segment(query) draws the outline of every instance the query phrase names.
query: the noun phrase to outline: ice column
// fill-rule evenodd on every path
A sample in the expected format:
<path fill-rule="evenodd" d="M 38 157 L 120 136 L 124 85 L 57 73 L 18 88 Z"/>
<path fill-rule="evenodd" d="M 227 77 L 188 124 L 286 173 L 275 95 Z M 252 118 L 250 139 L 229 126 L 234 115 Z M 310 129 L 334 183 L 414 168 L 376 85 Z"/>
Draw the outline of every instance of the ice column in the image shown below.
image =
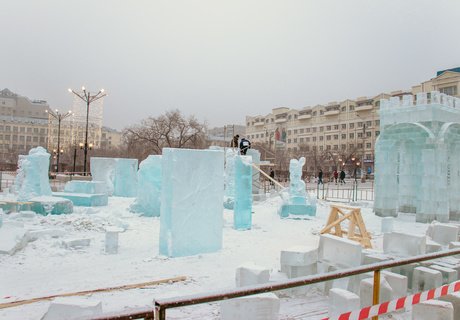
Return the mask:
<path fill-rule="evenodd" d="M 162 159 L 161 213 L 160 218 L 160 241 L 159 246 L 160 254 L 172 257 L 186 256 L 216 251 L 221 249 L 222 244 L 223 211 L 222 202 L 224 191 L 223 175 L 224 153 L 219 150 L 196 150 L 164 148 Z"/>
<path fill-rule="evenodd" d="M 161 155 L 151 155 L 141 162 L 138 174 L 138 180 L 137 197 L 133 204 L 131 205 L 130 210 L 137 213 L 142 213 L 142 215 L 151 217 L 154 216 L 160 216 L 161 179 Z"/>
<path fill-rule="evenodd" d="M 246 230 L 251 229 L 252 223 L 252 158 L 249 156 L 237 156 L 235 159 L 235 194 L 234 217 L 234 228 L 238 230 Z"/>
<path fill-rule="evenodd" d="M 51 196 L 52 192 L 50 187 L 48 174 L 50 154 L 42 147 L 37 147 L 30 150 L 28 155 L 19 156 L 17 176 L 15 183 L 16 189 L 18 192 L 18 201 L 25 201 L 37 196 L 47 195 Z"/>
<path fill-rule="evenodd" d="M 131 159 L 119 158 L 116 162 L 115 174 L 114 185 L 114 196 L 129 197 L 135 197 L 137 193 L 137 179 L 138 159 Z"/>
<path fill-rule="evenodd" d="M 237 149 L 232 148 L 228 148 L 227 150 L 226 148 L 226 155 L 225 178 L 225 195 L 230 198 L 234 198 L 235 194 L 235 158 L 237 157 L 238 153 Z"/>
<path fill-rule="evenodd" d="M 397 149 L 392 141 L 378 140 L 376 149 L 375 178 L 375 193 L 374 210 L 377 216 L 397 216 L 398 202 L 397 162 Z"/>

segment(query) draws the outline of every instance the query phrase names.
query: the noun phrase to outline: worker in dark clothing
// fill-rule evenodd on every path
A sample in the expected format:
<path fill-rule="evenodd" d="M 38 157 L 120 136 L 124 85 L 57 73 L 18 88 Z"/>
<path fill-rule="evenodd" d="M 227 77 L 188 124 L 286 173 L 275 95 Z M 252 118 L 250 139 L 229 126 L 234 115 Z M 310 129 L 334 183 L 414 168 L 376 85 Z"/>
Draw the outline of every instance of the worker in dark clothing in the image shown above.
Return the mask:
<path fill-rule="evenodd" d="M 247 151 L 247 150 L 251 148 L 251 144 L 250 141 L 243 137 L 240 142 L 240 151 L 241 155 L 246 155 Z"/>
<path fill-rule="evenodd" d="M 234 148 L 238 148 L 239 143 L 238 145 L 239 136 L 237 133 L 233 138 L 230 144 L 230 147 Z"/>
<path fill-rule="evenodd" d="M 275 173 L 273 169 L 271 168 L 270 167 L 270 172 L 269 176 L 274 180 L 275 178 Z M 274 186 L 274 183 L 271 179 L 270 181 L 270 185 Z"/>

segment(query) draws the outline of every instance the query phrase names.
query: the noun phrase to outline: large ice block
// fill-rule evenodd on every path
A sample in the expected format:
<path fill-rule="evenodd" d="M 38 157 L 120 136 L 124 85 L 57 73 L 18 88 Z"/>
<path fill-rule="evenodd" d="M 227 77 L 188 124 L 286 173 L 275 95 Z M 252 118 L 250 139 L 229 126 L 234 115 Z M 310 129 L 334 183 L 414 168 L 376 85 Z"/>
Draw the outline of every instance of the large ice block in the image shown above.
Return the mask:
<path fill-rule="evenodd" d="M 219 150 L 196 150 L 164 148 L 162 160 L 161 216 L 160 214 L 160 254 L 172 257 L 186 256 L 203 253 L 214 252 L 222 248 L 223 208 L 222 203 L 224 191 L 223 175 L 224 153 Z"/>
<path fill-rule="evenodd" d="M 225 163 L 225 172 L 224 176 L 225 188 L 225 196 L 230 198 L 233 199 L 235 195 L 235 160 L 238 155 L 238 153 L 237 149 L 231 148 L 227 148 L 226 151 L 225 158 L 226 156 Z"/>
<path fill-rule="evenodd" d="M 141 213 L 145 216 L 160 216 L 161 179 L 161 155 L 151 155 L 141 162 L 138 174 L 138 184 L 137 197 L 134 202 L 130 207 L 131 212 Z"/>
<path fill-rule="evenodd" d="M 68 214 L 73 213 L 73 203 L 68 199 L 63 198 L 59 197 L 40 196 L 36 197 L 30 199 L 31 204 L 30 205 L 30 210 L 36 213 L 43 215 L 49 215 L 49 214 L 53 215 Z"/>
<path fill-rule="evenodd" d="M 251 229 L 252 223 L 252 158 L 249 156 L 237 156 L 235 159 L 235 193 L 234 216 L 234 228 L 238 230 L 246 230 Z"/>
<path fill-rule="evenodd" d="M 42 147 L 37 147 L 30 150 L 28 155 L 19 155 L 17 175 L 15 182 L 15 188 L 18 193 L 18 201 L 27 201 L 34 197 L 43 195 L 47 196 L 53 194 L 50 187 L 48 174 L 50 154 Z"/>
<path fill-rule="evenodd" d="M 73 193 L 99 194 L 106 193 L 107 191 L 105 183 L 104 183 L 100 181 L 84 181 L 75 180 L 67 182 L 64 188 L 64 192 Z"/>
<path fill-rule="evenodd" d="M 112 158 L 91 157 L 91 174 L 93 178 L 93 181 L 101 181 L 105 183 L 107 187 L 107 191 L 108 195 L 111 195 L 125 197 L 132 197 L 136 196 L 137 190 L 137 173 L 138 159 Z"/>

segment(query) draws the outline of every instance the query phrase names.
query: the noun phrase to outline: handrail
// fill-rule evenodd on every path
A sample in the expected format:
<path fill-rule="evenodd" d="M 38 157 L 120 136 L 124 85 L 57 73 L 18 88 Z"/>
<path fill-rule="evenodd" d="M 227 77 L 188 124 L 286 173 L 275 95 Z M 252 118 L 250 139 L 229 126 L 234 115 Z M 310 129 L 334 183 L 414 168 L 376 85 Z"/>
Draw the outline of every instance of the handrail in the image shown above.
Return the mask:
<path fill-rule="evenodd" d="M 254 168 L 264 175 L 265 177 L 277 185 L 282 189 L 286 188 L 276 180 L 271 177 L 268 175 L 256 165 L 254 164 L 252 164 L 253 168 Z"/>
<path fill-rule="evenodd" d="M 262 284 L 214 292 L 161 299 L 155 300 L 155 320 L 164 320 L 166 317 L 166 309 L 181 307 L 235 298 L 251 295 L 281 290 L 337 279 L 374 271 L 378 272 L 383 269 L 429 260 L 460 254 L 460 248 L 450 250 L 426 254 L 408 258 L 404 258 L 397 260 L 392 260 L 388 262 L 381 262 L 327 273 L 318 275 L 307 276 L 269 284 Z"/>

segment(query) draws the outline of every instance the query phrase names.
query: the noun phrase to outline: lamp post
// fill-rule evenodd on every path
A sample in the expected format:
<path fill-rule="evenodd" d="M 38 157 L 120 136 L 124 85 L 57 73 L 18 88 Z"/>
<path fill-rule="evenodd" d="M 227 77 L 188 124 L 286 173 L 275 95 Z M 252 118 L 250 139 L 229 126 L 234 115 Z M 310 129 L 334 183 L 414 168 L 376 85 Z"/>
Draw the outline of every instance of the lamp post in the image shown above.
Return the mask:
<path fill-rule="evenodd" d="M 57 157 L 56 168 L 55 172 L 59 172 L 59 166 L 60 154 L 64 152 L 61 150 L 60 145 L 60 134 L 61 124 L 62 120 L 63 120 L 72 115 L 72 111 L 68 111 L 68 112 L 64 114 L 60 113 L 57 109 L 55 111 L 49 110 L 45 110 L 51 117 L 55 118 L 58 122 L 58 141 L 57 150 L 55 153 Z"/>
<path fill-rule="evenodd" d="M 86 91 L 85 87 L 82 87 L 82 94 L 78 93 L 73 90 L 69 88 L 68 91 L 72 93 L 82 100 L 86 103 L 86 127 L 85 131 L 84 154 L 84 175 L 88 174 L 87 173 L 86 169 L 87 159 L 87 155 L 89 147 L 88 144 L 88 132 L 89 116 L 89 112 L 90 104 L 95 101 L 100 99 L 108 95 L 104 93 L 104 89 L 99 90 L 98 94 L 92 95 L 91 95 L 89 91 Z"/>

